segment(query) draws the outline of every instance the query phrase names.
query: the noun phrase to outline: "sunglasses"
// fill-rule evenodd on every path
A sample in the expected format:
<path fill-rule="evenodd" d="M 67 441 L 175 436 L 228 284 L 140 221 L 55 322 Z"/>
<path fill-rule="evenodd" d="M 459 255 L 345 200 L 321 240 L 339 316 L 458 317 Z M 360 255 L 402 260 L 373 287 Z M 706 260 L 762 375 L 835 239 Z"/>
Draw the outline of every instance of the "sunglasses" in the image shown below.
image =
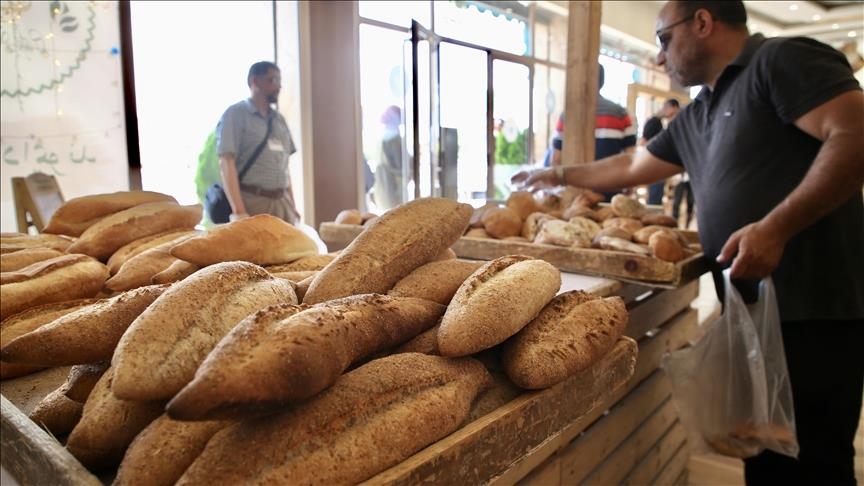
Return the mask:
<path fill-rule="evenodd" d="M 666 35 L 666 33 L 675 27 L 679 25 L 693 20 L 696 16 L 693 16 L 674 22 L 654 32 L 657 37 L 658 44 L 662 52 L 666 52 L 668 48 L 669 43 L 671 39 L 671 35 Z"/>

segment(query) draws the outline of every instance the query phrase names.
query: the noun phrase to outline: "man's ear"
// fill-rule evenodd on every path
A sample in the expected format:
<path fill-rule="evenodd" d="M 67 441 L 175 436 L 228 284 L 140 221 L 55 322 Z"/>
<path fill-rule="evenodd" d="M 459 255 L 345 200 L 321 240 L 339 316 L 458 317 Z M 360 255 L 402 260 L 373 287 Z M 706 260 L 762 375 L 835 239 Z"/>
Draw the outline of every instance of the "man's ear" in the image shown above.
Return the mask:
<path fill-rule="evenodd" d="M 708 37 L 713 31 L 715 27 L 715 21 L 709 11 L 705 9 L 700 9 L 695 12 L 694 17 L 693 25 L 695 35 L 700 38 Z"/>

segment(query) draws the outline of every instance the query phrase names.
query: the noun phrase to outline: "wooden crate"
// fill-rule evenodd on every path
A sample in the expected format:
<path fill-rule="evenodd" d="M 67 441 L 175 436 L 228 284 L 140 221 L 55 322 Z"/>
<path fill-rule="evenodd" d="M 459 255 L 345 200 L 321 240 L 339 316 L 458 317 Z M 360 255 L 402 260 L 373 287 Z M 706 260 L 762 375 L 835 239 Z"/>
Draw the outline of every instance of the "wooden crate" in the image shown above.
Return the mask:
<path fill-rule="evenodd" d="M 667 262 L 656 258 L 625 252 L 587 248 L 569 248 L 551 245 L 482 238 L 462 237 L 451 246 L 458 257 L 481 260 L 490 260 L 504 255 L 519 254 L 530 256 L 548 261 L 561 270 L 605 277 L 666 288 L 673 288 L 696 278 L 707 270 L 701 253 L 676 263 Z M 321 224 L 319 231 L 320 236 L 331 251 L 344 248 L 360 234 L 364 228 L 357 225 L 349 225 L 326 222 Z"/>

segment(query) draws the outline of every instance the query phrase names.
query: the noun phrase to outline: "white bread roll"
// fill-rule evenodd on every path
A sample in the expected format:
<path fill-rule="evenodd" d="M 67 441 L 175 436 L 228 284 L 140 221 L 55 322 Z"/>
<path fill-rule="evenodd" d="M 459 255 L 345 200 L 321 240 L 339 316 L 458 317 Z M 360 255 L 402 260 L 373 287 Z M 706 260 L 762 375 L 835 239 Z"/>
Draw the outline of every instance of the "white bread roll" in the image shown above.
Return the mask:
<path fill-rule="evenodd" d="M 197 370 L 194 380 L 181 390 L 165 407 L 170 417 L 183 420 L 235 418 L 280 407 L 291 402 L 307 399 L 330 386 L 352 363 L 403 343 L 436 324 L 446 307 L 423 299 L 365 294 L 333 300 L 307 308 L 303 306 L 273 306 L 258 312 L 245 319 L 223 338 Z"/>
<path fill-rule="evenodd" d="M 432 260 L 455 242 L 463 234 L 472 213 L 472 206 L 443 198 L 422 198 L 408 202 L 390 210 L 370 224 L 329 264 L 315 277 L 305 294 L 303 302 L 309 304 L 357 294 L 374 293 L 385 294 L 400 280 L 416 268 Z"/>
<path fill-rule="evenodd" d="M 504 345 L 502 360 L 507 376 L 518 386 L 528 389 L 547 388 L 590 366 L 611 350 L 624 331 L 628 322 L 628 314 L 623 301 L 620 297 L 603 298 L 578 291 L 568 291 L 553 298 L 531 322 Z"/>
<path fill-rule="evenodd" d="M 109 274 L 107 267 L 95 259 L 81 254 L 69 254 L 34 263 L 15 272 L 7 272 L 0 274 L 0 320 L 36 305 L 93 297 L 98 294 Z"/>
<path fill-rule="evenodd" d="M 438 335 L 438 346 L 442 356 L 466 356 L 497 345 L 516 333 L 532 320 L 557 293 L 561 284 L 560 271 L 547 262 L 520 255 L 511 255 L 498 258 L 487 263 L 466 279 L 457 291 L 442 319 Z"/>
<path fill-rule="evenodd" d="M 153 202 L 142 204 L 111 214 L 86 229 L 81 235 L 66 251 L 73 253 L 83 253 L 105 261 L 120 248 L 133 241 L 151 235 L 173 230 L 191 230 L 200 222 L 203 209 L 200 204 L 185 206 L 172 202 Z"/>
<path fill-rule="evenodd" d="M 68 200 L 54 212 L 43 231 L 45 233 L 61 234 L 75 236 L 79 236 L 89 227 L 108 215 L 145 203 L 158 202 L 177 202 L 172 196 L 152 191 L 121 191 L 117 192 L 83 196 Z"/>
<path fill-rule="evenodd" d="M 368 363 L 342 376 L 333 386 L 297 408 L 255 419 L 245 420 L 220 431 L 211 439 L 202 453 L 177 482 L 178 486 L 206 484 L 355 484 L 401 462 L 418 451 L 455 431 L 467 419 L 473 400 L 492 380 L 481 362 L 468 358 L 455 360 L 413 353 L 385 357 Z"/>
<path fill-rule="evenodd" d="M 225 262 L 206 267 L 167 289 L 134 321 L 123 335 L 112 358 L 115 376 L 111 389 L 118 398 L 133 400 L 168 400 L 192 379 L 201 362 L 226 333 L 245 317 L 262 308 L 279 303 L 295 304 L 297 300 L 291 283 L 272 276 L 259 266 L 246 262 Z"/>
<path fill-rule="evenodd" d="M 28 248 L 16 252 L 0 254 L 0 273 L 18 270 L 37 262 L 61 256 L 66 252 L 50 248 Z"/>
<path fill-rule="evenodd" d="M 284 220 L 268 214 L 261 214 L 217 226 L 205 233 L 176 244 L 170 251 L 171 255 L 202 267 L 225 261 L 246 261 L 260 265 L 287 263 L 308 255 L 317 254 L 317 244 L 302 231 Z"/>

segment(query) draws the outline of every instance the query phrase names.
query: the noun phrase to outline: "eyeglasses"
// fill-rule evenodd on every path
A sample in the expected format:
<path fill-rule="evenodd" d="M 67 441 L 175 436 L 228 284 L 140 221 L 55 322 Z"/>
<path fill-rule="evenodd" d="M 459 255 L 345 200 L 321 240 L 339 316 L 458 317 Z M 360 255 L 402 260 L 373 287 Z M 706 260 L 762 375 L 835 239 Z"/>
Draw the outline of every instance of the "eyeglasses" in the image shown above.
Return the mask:
<path fill-rule="evenodd" d="M 679 25 L 690 21 L 696 18 L 692 16 L 675 22 L 655 31 L 655 34 L 657 37 L 658 44 L 662 52 L 666 52 L 668 48 L 669 43 L 671 39 L 671 36 L 663 35 L 666 32 Z"/>

